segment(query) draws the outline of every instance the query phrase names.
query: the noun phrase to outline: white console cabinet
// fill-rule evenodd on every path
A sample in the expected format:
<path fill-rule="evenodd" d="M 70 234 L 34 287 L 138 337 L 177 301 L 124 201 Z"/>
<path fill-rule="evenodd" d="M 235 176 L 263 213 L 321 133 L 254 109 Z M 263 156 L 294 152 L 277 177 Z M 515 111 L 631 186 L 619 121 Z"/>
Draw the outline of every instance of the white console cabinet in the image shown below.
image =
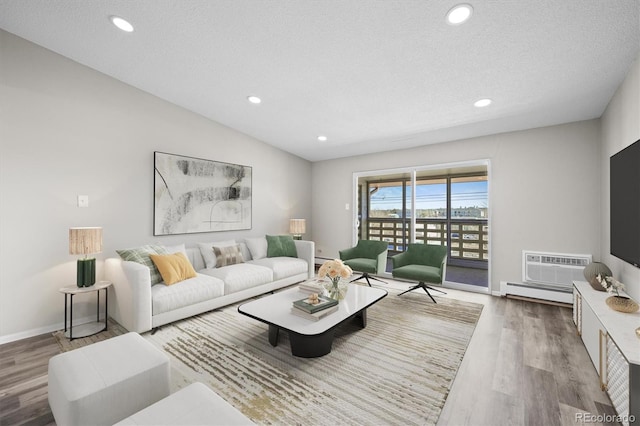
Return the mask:
<path fill-rule="evenodd" d="M 605 301 L 610 294 L 594 290 L 586 281 L 574 281 L 573 320 L 600 378 L 600 385 L 608 394 L 620 418 L 620 423 L 626 426 L 631 422 L 640 422 L 640 339 L 636 334 L 636 328 L 640 327 L 640 311 L 632 314 L 617 312 L 607 306 Z"/>

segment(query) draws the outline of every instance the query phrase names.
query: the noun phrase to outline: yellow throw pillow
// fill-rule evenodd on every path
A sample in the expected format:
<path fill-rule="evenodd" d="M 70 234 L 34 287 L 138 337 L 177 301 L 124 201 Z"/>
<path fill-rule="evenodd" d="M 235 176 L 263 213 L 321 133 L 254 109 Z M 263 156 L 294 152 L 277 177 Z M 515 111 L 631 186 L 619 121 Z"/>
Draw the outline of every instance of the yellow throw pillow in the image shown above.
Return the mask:
<path fill-rule="evenodd" d="M 166 285 L 171 285 L 189 278 L 196 277 L 196 273 L 186 256 L 180 252 L 166 255 L 155 255 L 153 254 L 149 256 L 158 269 L 163 280 Z"/>

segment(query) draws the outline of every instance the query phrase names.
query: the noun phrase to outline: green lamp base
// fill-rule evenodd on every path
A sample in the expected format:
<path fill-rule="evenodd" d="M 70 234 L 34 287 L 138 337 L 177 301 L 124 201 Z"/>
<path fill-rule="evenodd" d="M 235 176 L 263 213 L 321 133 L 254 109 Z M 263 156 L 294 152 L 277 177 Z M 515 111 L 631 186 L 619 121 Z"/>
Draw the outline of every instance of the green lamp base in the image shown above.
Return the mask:
<path fill-rule="evenodd" d="M 79 259 L 77 262 L 77 287 L 88 287 L 92 286 L 95 282 L 95 258 L 91 258 L 89 259 Z"/>

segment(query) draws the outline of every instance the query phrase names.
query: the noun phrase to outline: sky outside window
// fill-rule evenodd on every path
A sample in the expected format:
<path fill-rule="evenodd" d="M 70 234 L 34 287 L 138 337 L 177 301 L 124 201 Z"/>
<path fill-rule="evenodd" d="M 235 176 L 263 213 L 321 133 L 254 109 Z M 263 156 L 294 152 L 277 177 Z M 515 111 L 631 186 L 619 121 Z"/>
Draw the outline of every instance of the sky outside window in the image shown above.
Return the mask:
<path fill-rule="evenodd" d="M 486 177 L 478 177 L 468 178 L 452 178 L 452 186 L 451 205 L 452 209 L 477 208 L 486 210 L 488 206 L 488 194 Z M 431 210 L 432 216 L 437 211 L 446 209 L 446 181 L 442 179 L 426 181 L 418 181 L 416 193 L 416 210 Z M 402 209 L 402 182 L 381 184 L 371 197 L 371 210 L 396 211 L 401 215 Z M 410 208 L 410 185 L 407 185 L 407 207 Z"/>

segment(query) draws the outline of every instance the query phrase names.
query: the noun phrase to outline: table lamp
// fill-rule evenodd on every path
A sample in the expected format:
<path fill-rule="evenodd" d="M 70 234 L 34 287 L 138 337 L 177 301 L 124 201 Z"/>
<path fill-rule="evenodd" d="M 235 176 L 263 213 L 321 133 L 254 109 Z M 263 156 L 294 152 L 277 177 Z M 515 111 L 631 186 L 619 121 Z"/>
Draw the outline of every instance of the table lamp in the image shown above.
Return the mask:
<path fill-rule="evenodd" d="M 69 253 L 72 255 L 84 255 L 84 258 L 78 259 L 77 264 L 77 287 L 91 287 L 95 282 L 95 258 L 88 258 L 89 254 L 98 253 L 102 251 L 102 227 L 75 227 L 69 229 Z"/>
<path fill-rule="evenodd" d="M 293 238 L 297 240 L 301 240 L 302 238 L 302 233 L 303 235 L 306 231 L 306 220 L 304 219 L 290 219 L 290 226 L 289 230 L 290 234 L 293 234 Z"/>

